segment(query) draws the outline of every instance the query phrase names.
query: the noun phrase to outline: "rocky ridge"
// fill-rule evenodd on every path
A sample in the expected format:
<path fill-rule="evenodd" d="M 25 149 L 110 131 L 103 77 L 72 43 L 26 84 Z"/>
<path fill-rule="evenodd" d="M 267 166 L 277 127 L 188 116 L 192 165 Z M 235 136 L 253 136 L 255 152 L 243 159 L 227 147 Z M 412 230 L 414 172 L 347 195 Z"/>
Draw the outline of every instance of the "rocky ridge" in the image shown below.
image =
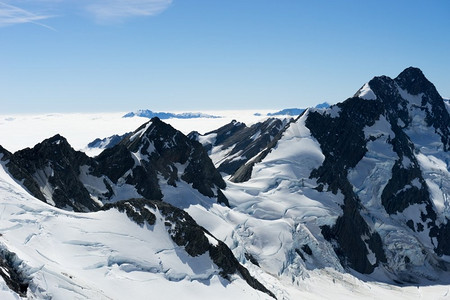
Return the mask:
<path fill-rule="evenodd" d="M 96 210 L 106 203 L 140 196 L 154 200 L 162 200 L 164 196 L 161 190 L 161 185 L 177 186 L 177 181 L 183 180 L 205 196 L 227 202 L 220 190 L 225 188 L 225 183 L 215 168 L 202 146 L 198 142 L 192 141 L 169 125 L 155 118 L 142 126 L 115 146 L 107 149 L 95 158 L 90 158 L 82 152 L 76 151 L 70 146 L 65 138 L 58 135 L 46 140 L 32 148 L 21 150 L 13 154 L 2 148 L 3 156 L 2 160 L 6 162 L 6 166 L 11 175 L 22 184 L 33 196 L 54 206 L 65 209 L 83 212 Z"/>

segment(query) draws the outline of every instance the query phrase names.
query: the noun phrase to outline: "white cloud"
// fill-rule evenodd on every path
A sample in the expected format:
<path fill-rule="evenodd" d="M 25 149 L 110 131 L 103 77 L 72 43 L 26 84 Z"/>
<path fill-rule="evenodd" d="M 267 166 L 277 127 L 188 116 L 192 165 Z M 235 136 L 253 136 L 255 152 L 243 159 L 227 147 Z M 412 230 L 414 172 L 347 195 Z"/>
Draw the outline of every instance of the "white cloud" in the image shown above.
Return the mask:
<path fill-rule="evenodd" d="M 98 0 L 92 2 L 86 6 L 86 10 L 93 15 L 98 21 L 105 22 L 121 20 L 132 17 L 149 16 L 153 16 L 158 14 L 167 9 L 172 4 L 172 0 L 123 0 Z"/>
<path fill-rule="evenodd" d="M 46 25 L 39 22 L 39 21 L 53 17 L 50 15 L 40 14 L 36 14 L 21 8 L 2 2 L 0 2 L 0 27 L 5 26 L 26 23 L 32 23 L 50 29 L 55 30 L 51 27 Z"/>

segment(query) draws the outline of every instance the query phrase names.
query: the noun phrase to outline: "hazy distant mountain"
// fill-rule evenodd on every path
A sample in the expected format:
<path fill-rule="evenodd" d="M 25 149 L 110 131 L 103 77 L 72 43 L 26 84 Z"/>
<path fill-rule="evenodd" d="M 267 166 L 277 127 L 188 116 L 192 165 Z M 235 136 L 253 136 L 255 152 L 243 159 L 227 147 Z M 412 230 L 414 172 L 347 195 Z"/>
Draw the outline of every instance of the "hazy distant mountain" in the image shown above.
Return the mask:
<path fill-rule="evenodd" d="M 288 108 L 272 113 L 268 113 L 267 116 L 282 116 L 286 115 L 291 116 L 298 116 L 306 110 L 302 108 Z M 325 102 L 315 106 L 315 108 L 327 108 L 331 105 L 326 102 Z"/>
<path fill-rule="evenodd" d="M 167 112 L 154 112 L 150 110 L 139 110 L 135 112 L 129 112 L 122 117 L 127 118 L 134 117 L 136 116 L 148 118 L 150 119 L 156 117 L 160 119 L 164 119 L 175 118 L 182 119 L 203 118 L 222 118 L 219 116 L 217 116 L 200 113 L 193 113 L 189 112 L 178 114 L 171 113 Z"/>

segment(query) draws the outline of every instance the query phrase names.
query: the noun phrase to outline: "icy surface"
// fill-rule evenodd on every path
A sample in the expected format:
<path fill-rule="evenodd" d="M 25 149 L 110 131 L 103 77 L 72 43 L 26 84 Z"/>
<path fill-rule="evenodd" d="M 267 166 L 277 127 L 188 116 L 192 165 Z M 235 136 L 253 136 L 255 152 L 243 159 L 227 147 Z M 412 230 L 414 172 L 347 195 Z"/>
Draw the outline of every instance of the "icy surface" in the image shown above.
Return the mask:
<path fill-rule="evenodd" d="M 415 154 L 416 158 L 419 163 L 423 176 L 430 192 L 431 198 L 440 216 L 440 222 L 445 222 L 445 218 L 450 218 L 450 162 L 448 158 L 448 153 L 443 151 L 444 147 L 442 143 L 441 138 L 436 132 L 433 127 L 428 127 L 425 121 L 426 113 L 422 106 L 422 100 L 423 94 L 415 95 L 411 95 L 404 90 L 399 88 L 400 95 L 409 102 L 409 109 L 412 120 L 409 126 L 405 131 L 413 143 L 416 150 Z M 425 109 L 430 110 L 426 105 Z"/>
<path fill-rule="evenodd" d="M 358 97 L 367 100 L 376 100 L 377 98 L 375 94 L 371 89 L 369 83 L 365 83 L 363 87 L 359 90 L 358 95 Z"/>
<path fill-rule="evenodd" d="M 41 299 L 85 299 L 145 299 L 149 297 L 149 293 L 155 297 L 163 297 L 168 299 L 229 298 L 267 299 L 267 295 L 262 294 L 252 289 L 239 277 L 233 277 L 231 283 L 218 276 L 219 271 L 207 254 L 195 257 L 191 257 L 180 247 L 175 244 L 168 234 L 162 216 L 155 210 L 156 222 L 153 226 L 145 225 L 141 227 L 129 219 L 126 215 L 115 210 L 84 214 L 67 212 L 52 207 L 30 196 L 16 183 L 7 174 L 0 165 L 0 217 L 1 247 L 5 247 L 19 256 L 26 264 L 20 267 L 32 278 L 27 297 Z M 0 299 L 17 299 L 13 293 L 0 281 Z M 214 243 L 213 237 L 207 237 Z"/>
<path fill-rule="evenodd" d="M 375 212 L 380 211 L 384 211 L 381 201 L 381 194 L 384 188 L 392 176 L 392 168 L 395 162 L 398 158 L 397 154 L 393 151 L 392 145 L 387 142 L 395 137 L 390 125 L 384 116 L 381 116 L 379 120 L 372 126 L 364 129 L 366 139 L 373 138 L 368 143 L 366 147 L 368 151 L 355 168 L 349 171 L 348 178 L 353 187 L 355 192 L 366 207 L 371 209 Z"/>
<path fill-rule="evenodd" d="M 319 193 L 314 189 L 317 185 L 315 180 L 309 179 L 309 175 L 312 170 L 322 164 L 324 157 L 318 144 L 304 124 L 307 112 L 296 122 L 291 124 L 275 147 L 261 163 L 255 165 L 252 175 L 252 179 L 244 183 L 228 183 L 229 188 L 225 191 L 231 205 L 235 207 L 232 214 L 228 216 L 231 222 L 236 223 L 237 233 L 241 236 L 245 246 L 250 253 L 260 261 L 261 266 L 271 274 L 287 276 L 302 276 L 308 267 L 293 250 L 305 243 L 309 243 L 322 267 L 342 268 L 330 245 L 319 238 L 320 226 L 334 224 L 335 220 L 341 212 L 339 205 L 343 199 L 343 195 L 333 195 L 326 193 Z"/>

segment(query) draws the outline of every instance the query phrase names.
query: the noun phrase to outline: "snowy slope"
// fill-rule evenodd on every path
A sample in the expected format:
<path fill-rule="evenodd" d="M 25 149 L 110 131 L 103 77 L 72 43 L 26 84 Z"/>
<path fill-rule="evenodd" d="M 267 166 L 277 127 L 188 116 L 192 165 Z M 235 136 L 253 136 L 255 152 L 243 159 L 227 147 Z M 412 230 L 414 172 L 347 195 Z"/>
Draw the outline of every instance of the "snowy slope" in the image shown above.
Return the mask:
<path fill-rule="evenodd" d="M 157 209 L 153 211 L 156 217 L 156 224 L 140 226 L 115 209 L 93 213 L 71 213 L 54 208 L 32 197 L 11 179 L 1 165 L 0 170 L 0 187 L 1 207 L 0 230 L 2 234 L 0 247 L 16 254 L 20 261 L 16 261 L 18 267 L 30 278 L 27 296 L 33 299 L 145 299 L 150 295 L 157 298 L 162 297 L 170 299 L 181 298 L 185 299 L 210 297 L 228 299 L 232 297 L 243 297 L 251 299 L 264 299 L 270 297 L 251 288 L 238 275 L 233 275 L 230 282 L 219 276 L 219 270 L 206 253 L 195 257 L 188 255 L 183 247 L 177 246 L 168 233 L 164 219 Z M 14 300 L 14 293 L 0 282 L 4 295 Z M 216 240 L 210 235 L 210 243 L 217 244 Z"/>
<path fill-rule="evenodd" d="M 368 276 L 354 273 L 357 277 L 347 274 L 334 251 L 333 246 L 322 237 L 320 226 L 325 225 L 332 225 L 342 213 L 340 206 L 343 201 L 343 195 L 316 191 L 317 181 L 308 177 L 310 172 L 322 164 L 324 157 L 319 145 L 305 125 L 307 112 L 296 123 L 292 123 L 274 148 L 261 163 L 255 165 L 250 181 L 240 183 L 227 182 L 228 187 L 225 193 L 230 202 L 232 209 L 216 206 L 208 210 L 194 205 L 189 206 L 186 210 L 204 226 L 227 243 L 238 257 L 249 265 L 258 264 L 262 270 L 253 265 L 266 286 L 273 290 L 279 299 L 336 299 L 369 297 L 373 299 L 398 299 L 423 297 L 428 298 L 445 298 L 450 287 L 436 283 L 431 286 L 410 286 L 395 286 L 387 271 L 379 270 Z M 377 124 L 367 130 L 368 134 L 376 135 L 391 131 L 381 119 Z M 387 152 L 367 161 L 368 165 L 375 164 L 393 153 Z M 377 140 L 370 149 L 377 149 Z M 414 247 L 409 247 L 409 253 L 413 253 Z M 230 231 L 230 223 L 235 230 Z M 216 220 L 212 214 L 221 218 Z M 399 238 L 391 234 L 392 239 Z M 399 227 L 390 227 L 394 230 Z"/>
<path fill-rule="evenodd" d="M 268 154 L 264 160 L 253 168 L 252 177 L 249 181 L 242 183 L 228 183 L 229 188 L 225 192 L 235 210 L 253 217 L 253 220 L 246 220 L 238 232 L 253 237 L 245 241 L 249 251 L 269 273 L 300 279 L 304 276 L 307 269 L 315 265 L 322 267 L 332 267 L 342 271 L 338 260 L 331 247 L 318 234 L 322 225 L 334 223 L 341 210 L 339 206 L 342 202 L 342 196 L 329 193 L 321 193 L 314 189 L 317 185 L 315 180 L 309 178 L 309 174 L 313 168 L 320 166 L 324 158 L 318 143 L 310 134 L 304 123 L 309 113 L 304 113 L 299 120 L 291 124 L 273 150 Z M 304 253 L 305 244 L 314 252 L 313 256 Z M 297 252 L 301 253 L 306 259 L 305 262 Z"/>

